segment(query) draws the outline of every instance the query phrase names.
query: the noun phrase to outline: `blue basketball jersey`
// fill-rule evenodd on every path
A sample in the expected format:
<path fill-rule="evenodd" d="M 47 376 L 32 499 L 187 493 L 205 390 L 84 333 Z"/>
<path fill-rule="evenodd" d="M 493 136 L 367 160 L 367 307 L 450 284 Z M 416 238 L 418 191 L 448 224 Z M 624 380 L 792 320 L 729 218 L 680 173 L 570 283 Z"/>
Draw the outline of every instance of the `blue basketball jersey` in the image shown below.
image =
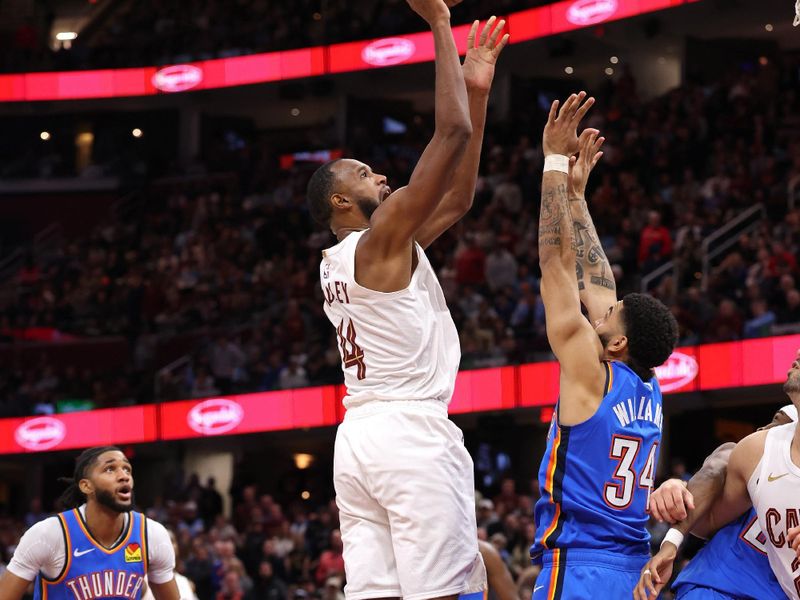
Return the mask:
<path fill-rule="evenodd" d="M 649 555 L 649 534 L 646 528 L 648 500 L 653 486 L 663 423 L 662 398 L 656 377 L 644 383 L 624 362 L 604 363 L 606 382 L 603 399 L 596 413 L 589 420 L 574 426 L 562 426 L 557 422 L 558 406 L 555 412 L 548 436 L 546 451 L 539 469 L 540 498 L 535 505 L 536 539 L 531 551 L 532 558 L 538 563 L 544 552 L 553 551 L 559 556 L 564 549 L 594 550 L 633 556 Z"/>
<path fill-rule="evenodd" d="M 88 600 L 96 598 L 116 598 L 132 600 L 139 600 L 147 570 L 146 519 L 141 513 L 130 512 L 126 528 L 119 541 L 111 548 L 106 548 L 93 538 L 79 510 L 75 509 L 58 515 L 64 536 L 66 553 L 63 570 L 56 579 L 48 579 L 40 573 L 37 578 L 34 595 L 34 600 Z"/>
<path fill-rule="evenodd" d="M 767 538 L 760 528 L 755 511 L 752 509 L 735 521 L 718 531 L 681 572 L 673 585 L 673 589 L 678 593 L 684 586 L 699 586 L 728 594 L 732 597 L 756 600 L 785 600 L 786 596 L 782 590 L 770 567 L 766 552 Z"/>

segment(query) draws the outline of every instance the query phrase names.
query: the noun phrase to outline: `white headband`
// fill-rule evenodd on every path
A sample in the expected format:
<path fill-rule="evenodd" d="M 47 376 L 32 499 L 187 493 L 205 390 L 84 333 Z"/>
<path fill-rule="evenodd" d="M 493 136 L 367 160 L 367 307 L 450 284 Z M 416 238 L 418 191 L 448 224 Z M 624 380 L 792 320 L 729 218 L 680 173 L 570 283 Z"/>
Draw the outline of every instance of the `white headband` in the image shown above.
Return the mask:
<path fill-rule="evenodd" d="M 780 411 L 787 415 L 793 422 L 798 422 L 798 409 L 792 404 L 788 404 L 780 409 Z"/>

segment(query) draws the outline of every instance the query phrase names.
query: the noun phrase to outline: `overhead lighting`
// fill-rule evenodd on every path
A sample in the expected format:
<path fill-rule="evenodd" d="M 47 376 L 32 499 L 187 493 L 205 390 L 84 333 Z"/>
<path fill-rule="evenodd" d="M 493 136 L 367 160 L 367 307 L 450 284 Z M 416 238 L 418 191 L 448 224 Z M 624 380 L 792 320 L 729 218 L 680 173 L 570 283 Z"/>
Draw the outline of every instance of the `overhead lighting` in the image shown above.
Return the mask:
<path fill-rule="evenodd" d="M 572 66 L 568 66 L 564 68 L 565 73 L 570 75 L 574 73 L 574 70 Z"/>
<path fill-rule="evenodd" d="M 772 24 L 768 23 L 764 26 L 764 27 L 767 32 L 772 32 L 773 30 L 774 29 Z"/>
<path fill-rule="evenodd" d="M 308 490 L 304 490 L 301 494 L 301 498 L 304 500 L 306 500 L 310 499 L 311 495 L 309 491 Z"/>
<path fill-rule="evenodd" d="M 75 32 L 70 31 L 68 32 L 58 32 L 55 36 L 57 40 L 62 41 L 70 41 L 75 40 L 79 35 Z"/>
<path fill-rule="evenodd" d="M 616 56 L 611 56 L 610 59 L 609 59 L 612 64 L 616 64 L 619 62 L 619 58 Z"/>
<path fill-rule="evenodd" d="M 759 59 L 759 64 L 762 66 L 764 66 L 768 65 L 769 61 L 767 57 L 765 56 L 761 56 Z"/>
<path fill-rule="evenodd" d="M 296 107 L 293 107 L 290 112 L 291 116 L 296 117 L 300 115 L 300 109 Z"/>
<path fill-rule="evenodd" d="M 42 131 L 39 136 L 41 140 L 45 141 L 49 141 L 51 138 L 51 134 L 47 131 Z"/>
<path fill-rule="evenodd" d="M 143 131 L 139 128 L 134 128 L 131 133 L 133 137 L 137 138 L 141 138 L 143 135 Z"/>
<path fill-rule="evenodd" d="M 610 67 L 606 67 L 608 68 L 605 68 L 605 74 L 610 76 L 614 74 L 614 69 Z"/>
<path fill-rule="evenodd" d="M 314 460 L 314 456 L 310 454 L 304 453 L 296 453 L 293 457 L 297 469 L 304 470 L 308 468 L 312 464 Z"/>

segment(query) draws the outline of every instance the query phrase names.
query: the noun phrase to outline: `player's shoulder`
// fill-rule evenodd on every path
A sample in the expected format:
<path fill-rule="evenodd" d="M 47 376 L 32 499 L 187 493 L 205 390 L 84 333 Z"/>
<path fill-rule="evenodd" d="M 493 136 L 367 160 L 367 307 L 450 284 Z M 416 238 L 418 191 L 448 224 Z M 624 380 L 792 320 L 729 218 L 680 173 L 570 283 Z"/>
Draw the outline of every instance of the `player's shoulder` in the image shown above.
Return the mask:
<path fill-rule="evenodd" d="M 26 535 L 38 536 L 57 531 L 60 533 L 62 528 L 61 521 L 58 515 L 56 514 L 41 520 L 35 523 L 26 531 Z"/>
<path fill-rule="evenodd" d="M 148 537 L 152 543 L 154 536 L 159 539 L 165 539 L 169 540 L 169 533 L 166 527 L 161 523 L 148 517 L 142 513 L 141 518 L 144 519 Z"/>
<path fill-rule="evenodd" d="M 768 430 L 761 430 L 753 433 L 741 440 L 732 451 L 728 468 L 729 473 L 734 472 L 739 473 L 746 481 L 758 464 L 763 456 Z"/>

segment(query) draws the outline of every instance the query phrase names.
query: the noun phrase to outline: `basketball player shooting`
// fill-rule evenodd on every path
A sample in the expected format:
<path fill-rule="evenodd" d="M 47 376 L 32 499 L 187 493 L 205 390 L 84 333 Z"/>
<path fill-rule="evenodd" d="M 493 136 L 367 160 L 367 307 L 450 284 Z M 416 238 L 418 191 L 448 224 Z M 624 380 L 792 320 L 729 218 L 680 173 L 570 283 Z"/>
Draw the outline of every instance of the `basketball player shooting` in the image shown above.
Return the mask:
<path fill-rule="evenodd" d="M 496 61 L 509 37 L 501 36 L 504 23 L 491 18 L 477 39 L 478 22 L 471 27 L 466 58 L 462 67 L 450 27 L 448 5 L 442 0 L 407 0 L 411 6 L 431 27 L 436 51 L 435 130 L 406 187 L 392 192 L 385 178 L 360 161 L 343 159 L 319 167 L 308 183 L 308 199 L 311 216 L 332 229 L 339 243 L 323 252 L 320 273 L 326 314 L 337 331 L 347 392 L 345 420 L 338 429 L 334 452 L 334 477 L 344 550 L 347 599 L 402 597 L 407 600 L 446 598 L 484 590 L 487 576 L 477 546 L 472 461 L 463 444 L 463 433 L 446 417 L 460 358 L 458 336 L 439 283 L 423 250 L 466 213 L 473 199 L 488 99 Z"/>
<path fill-rule="evenodd" d="M 577 126 L 594 102 L 583 92 L 571 95 L 561 108 L 554 101 L 543 133 L 544 166 L 539 226 L 539 260 L 542 273 L 541 292 L 545 309 L 547 338 L 560 365 L 560 394 L 539 473 L 541 496 L 535 507 L 537 537 L 531 552 L 533 560 L 543 566 L 534 588 L 533 600 L 594 597 L 601 589 L 603 598 L 629 598 L 649 554 L 646 510 L 648 494 L 652 488 L 663 421 L 661 394 L 653 369 L 668 359 L 677 341 L 677 325 L 668 308 L 650 296 L 631 293 L 618 302 L 614 279 L 583 198 L 588 175 L 599 159 L 602 140 L 592 128 L 577 136 Z M 590 320 L 582 315 L 581 303 L 586 304 Z"/>
<path fill-rule="evenodd" d="M 117 447 L 99 447 L 86 450 L 77 459 L 73 478 L 60 500 L 64 512 L 35 524 L 24 534 L 0 582 L 0 600 L 20 600 L 35 579 L 34 600 L 89 600 L 97 598 L 122 598 L 137 600 L 141 598 L 145 577 L 156 600 L 178 600 L 180 596 L 174 577 L 175 555 L 167 530 L 160 524 L 133 510 L 133 477 L 131 463 Z"/>

